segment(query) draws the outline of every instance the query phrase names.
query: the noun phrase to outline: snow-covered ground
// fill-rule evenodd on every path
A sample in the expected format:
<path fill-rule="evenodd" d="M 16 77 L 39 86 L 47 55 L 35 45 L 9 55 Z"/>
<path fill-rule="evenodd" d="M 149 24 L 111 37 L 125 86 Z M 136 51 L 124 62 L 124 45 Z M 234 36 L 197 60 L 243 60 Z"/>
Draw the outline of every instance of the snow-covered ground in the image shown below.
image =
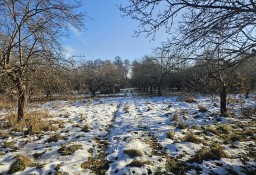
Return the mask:
<path fill-rule="evenodd" d="M 7 123 L 5 117 L 7 110 L 0 111 L 0 174 L 7 174 L 11 166 L 16 162 L 19 156 L 29 158 L 33 163 L 18 170 L 15 174 L 87 174 L 106 174 L 110 175 L 137 174 L 234 174 L 254 174 L 256 170 L 256 118 L 255 114 L 256 110 L 255 95 L 251 95 L 249 99 L 243 99 L 239 96 L 230 96 L 232 102 L 228 107 L 232 113 L 227 117 L 219 116 L 218 100 L 211 97 L 202 95 L 195 98 L 196 102 L 190 103 L 180 97 L 140 97 L 130 96 L 92 99 L 92 100 L 53 101 L 42 104 L 34 104 L 32 110 L 48 112 L 48 116 L 45 120 L 59 127 L 54 131 L 44 131 L 29 136 L 24 132 L 12 131 L 10 127 L 6 127 Z M 63 147 L 78 148 L 70 153 L 63 152 Z M 206 150 L 212 150 L 213 155 L 208 155 Z M 213 158 L 215 154 L 221 154 L 220 158 Z M 202 152 L 206 153 L 206 157 L 198 154 Z M 215 150 L 220 147 L 220 153 Z"/>

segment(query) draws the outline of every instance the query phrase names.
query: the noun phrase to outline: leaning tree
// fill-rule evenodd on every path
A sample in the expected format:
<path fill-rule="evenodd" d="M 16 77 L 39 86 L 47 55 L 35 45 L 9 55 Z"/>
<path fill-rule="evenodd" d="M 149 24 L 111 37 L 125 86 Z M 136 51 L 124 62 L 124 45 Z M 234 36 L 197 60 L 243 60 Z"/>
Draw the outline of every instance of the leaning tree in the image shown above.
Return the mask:
<path fill-rule="evenodd" d="M 165 49 L 177 47 L 184 59 L 191 60 L 200 59 L 206 50 L 216 57 L 212 57 L 212 59 L 217 60 L 218 68 L 220 72 L 226 69 L 234 68 L 241 63 L 256 55 L 255 49 L 256 43 L 256 1 L 252 0 L 242 0 L 240 1 L 230 0 L 164 0 L 129 0 L 129 3 L 123 6 L 120 6 L 120 10 L 125 14 L 140 22 L 140 27 L 136 34 L 146 33 L 147 36 L 152 35 L 154 36 L 162 27 L 170 34 L 170 38 L 164 45 Z M 224 82 L 220 91 L 220 95 L 224 101 L 220 103 L 223 115 L 226 111 L 226 106 L 224 106 L 226 98 L 225 93 L 226 85 Z M 171 30 L 175 27 L 178 31 Z M 218 75 L 222 75 L 222 73 L 218 73 Z"/>
<path fill-rule="evenodd" d="M 67 36 L 70 28 L 72 26 L 80 30 L 83 26 L 84 15 L 77 10 L 81 5 L 78 1 L 64 0 L 56 0 L 52 1 L 48 0 L 1 0 L 0 5 L 0 52 L 1 50 L 0 59 L 0 75 L 8 76 L 18 91 L 18 121 L 22 120 L 26 111 L 27 91 L 27 87 L 31 81 L 29 75 L 33 72 L 39 71 L 37 68 L 46 64 L 49 65 L 60 63 L 63 57 L 62 53 L 61 40 L 60 40 L 63 36 Z"/>

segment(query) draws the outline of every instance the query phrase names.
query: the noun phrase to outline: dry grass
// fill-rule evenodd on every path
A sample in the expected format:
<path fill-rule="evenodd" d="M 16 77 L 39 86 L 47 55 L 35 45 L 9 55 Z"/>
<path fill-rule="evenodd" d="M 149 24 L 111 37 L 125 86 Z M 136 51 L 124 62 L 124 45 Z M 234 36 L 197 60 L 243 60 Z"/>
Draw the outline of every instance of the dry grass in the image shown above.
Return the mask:
<path fill-rule="evenodd" d="M 189 142 L 190 142 L 194 143 L 199 144 L 203 142 L 202 139 L 199 138 L 192 133 L 189 133 L 188 136 L 187 134 L 184 140 L 184 141 Z"/>
<path fill-rule="evenodd" d="M 137 157 L 141 157 L 142 155 L 142 154 L 139 150 L 133 149 L 126 149 L 128 150 L 124 150 L 123 152 L 128 155 L 128 156 L 132 158 Z"/>
<path fill-rule="evenodd" d="M 58 149 L 58 153 L 59 153 L 63 156 L 72 155 L 76 150 L 77 152 L 77 150 L 82 148 L 82 145 L 78 144 L 64 144 L 66 145 L 62 145 L 60 149 Z"/>
<path fill-rule="evenodd" d="M 222 125 L 221 125 L 218 127 L 217 127 L 216 131 L 217 129 L 219 133 L 224 134 L 231 134 L 233 131 L 233 129 L 229 126 L 226 124 Z"/>
<path fill-rule="evenodd" d="M 170 103 L 167 108 L 172 108 L 173 104 L 171 103 Z"/>
<path fill-rule="evenodd" d="M 149 165 L 153 164 L 149 161 L 142 161 L 138 160 L 134 160 L 129 164 L 126 166 L 133 167 L 141 167 L 145 165 Z"/>
<path fill-rule="evenodd" d="M 255 130 L 251 129 L 246 129 L 243 133 L 244 135 L 249 136 L 254 136 Z"/>
<path fill-rule="evenodd" d="M 33 156 L 36 160 L 37 159 L 41 157 L 42 155 L 46 153 L 46 149 L 45 151 L 37 153 L 34 153 Z"/>
<path fill-rule="evenodd" d="M 192 129 L 199 130 L 202 128 L 198 125 L 194 125 L 193 124 Z"/>
<path fill-rule="evenodd" d="M 81 168 L 86 169 L 90 169 L 94 173 L 98 175 L 105 175 L 105 174 L 109 168 L 109 162 L 105 160 L 98 159 L 94 159 L 90 157 L 87 161 L 81 164 Z"/>
<path fill-rule="evenodd" d="M 209 111 L 203 106 L 199 105 L 198 107 L 199 111 L 200 112 L 204 113 Z"/>
<path fill-rule="evenodd" d="M 127 113 L 129 113 L 129 110 L 130 108 L 127 104 L 124 108 L 124 112 Z"/>
<path fill-rule="evenodd" d="M 169 175 L 169 171 L 170 172 L 176 175 L 181 175 L 185 174 L 185 168 L 183 164 L 174 159 L 169 156 L 165 156 L 166 160 L 166 170 L 168 173 Z"/>
<path fill-rule="evenodd" d="M 228 156 L 224 151 L 222 146 L 218 144 L 215 144 L 213 145 L 209 148 L 203 148 L 197 152 L 196 153 L 194 157 L 194 158 L 191 159 L 192 162 L 202 163 L 204 159 L 205 160 L 219 160 L 221 158 L 227 158 Z"/>
<path fill-rule="evenodd" d="M 178 128 L 179 129 L 183 129 L 187 128 L 187 125 L 185 123 L 182 122 L 178 123 L 177 129 Z"/>
<path fill-rule="evenodd" d="M 254 107 L 252 107 L 248 108 L 250 107 L 242 109 L 242 116 L 245 117 L 251 117 L 256 115 L 256 108 Z"/>
<path fill-rule="evenodd" d="M 188 97 L 184 97 L 180 100 L 188 103 L 193 103 L 197 102 L 193 96 L 186 96 Z"/>
<path fill-rule="evenodd" d="M 0 96 L 0 100 L 1 98 L 0 103 L 0 110 L 5 109 L 3 108 L 7 109 L 10 109 L 16 106 L 15 102 L 13 102 L 9 100 L 5 97 L 4 96 Z"/>
<path fill-rule="evenodd" d="M 88 131 L 92 130 L 92 127 L 88 124 L 86 124 L 82 127 L 82 131 L 86 132 L 90 132 Z"/>
<path fill-rule="evenodd" d="M 17 149 L 16 145 L 15 147 L 15 142 L 13 141 L 9 142 L 4 142 L 2 143 L 4 148 L 9 149 Z"/>
<path fill-rule="evenodd" d="M 219 135 L 219 131 L 214 128 L 215 127 L 209 126 L 207 129 L 206 127 L 206 131 L 208 131 L 212 133 L 212 134 Z"/>
<path fill-rule="evenodd" d="M 175 114 L 173 116 L 172 121 L 178 122 L 179 121 L 179 117 L 177 112 L 175 112 Z"/>
<path fill-rule="evenodd" d="M 31 134 L 36 134 L 48 131 L 55 131 L 59 128 L 57 127 L 52 125 L 52 123 L 48 120 L 46 120 L 48 113 L 47 113 L 43 111 L 37 111 L 33 112 L 26 114 L 24 118 L 21 122 L 17 122 L 17 115 L 15 114 L 10 114 L 5 117 L 7 126 L 8 126 L 13 130 L 19 132 L 27 131 L 24 133 Z"/>
<path fill-rule="evenodd" d="M 60 140 L 67 140 L 67 137 L 63 136 L 61 136 L 58 134 L 51 136 L 45 141 L 49 143 L 52 142 L 58 142 Z"/>
<path fill-rule="evenodd" d="M 167 133 L 167 138 L 172 139 L 170 140 L 174 139 L 175 133 L 176 132 L 170 131 Z"/>
<path fill-rule="evenodd" d="M 22 171 L 27 167 L 33 166 L 33 163 L 31 159 L 22 155 L 18 155 L 15 157 L 16 159 L 11 165 L 8 171 L 8 174 L 12 174 L 17 172 Z"/>

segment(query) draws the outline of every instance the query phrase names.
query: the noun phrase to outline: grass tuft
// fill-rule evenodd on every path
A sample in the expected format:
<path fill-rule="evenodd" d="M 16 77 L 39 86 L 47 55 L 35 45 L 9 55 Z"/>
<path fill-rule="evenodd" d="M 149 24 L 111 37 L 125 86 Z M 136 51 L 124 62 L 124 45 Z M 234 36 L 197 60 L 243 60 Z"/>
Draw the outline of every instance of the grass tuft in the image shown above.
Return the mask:
<path fill-rule="evenodd" d="M 215 144 L 213 145 L 209 148 L 203 148 L 197 152 L 196 153 L 194 156 L 195 157 L 190 160 L 193 162 L 202 163 L 204 159 L 205 160 L 219 160 L 221 158 L 225 158 L 229 156 L 224 152 L 224 151 L 222 146 L 218 144 Z"/>
<path fill-rule="evenodd" d="M 82 163 L 81 166 L 81 168 L 86 169 L 90 169 L 94 173 L 98 175 L 105 175 L 105 174 L 109 168 L 109 162 L 105 160 L 98 159 L 94 159 L 90 157 L 87 161 Z"/>
<path fill-rule="evenodd" d="M 172 121 L 178 122 L 179 121 L 179 117 L 177 112 L 175 112 L 175 114 L 173 116 Z"/>
<path fill-rule="evenodd" d="M 166 170 L 168 173 L 169 175 L 169 171 L 170 172 L 176 175 L 181 175 L 185 174 L 185 166 L 177 160 L 174 159 L 168 156 L 166 156 Z"/>
<path fill-rule="evenodd" d="M 197 102 L 193 96 L 187 96 L 189 97 L 185 97 L 182 101 L 184 101 L 188 103 L 193 103 Z"/>
<path fill-rule="evenodd" d="M 220 132 L 218 133 L 225 134 L 231 134 L 232 132 L 232 128 L 226 124 L 224 125 L 222 125 L 217 128 L 217 130 Z"/>
<path fill-rule="evenodd" d="M 192 133 L 191 133 L 187 135 L 186 136 L 184 140 L 184 141 L 188 142 L 197 143 L 198 144 L 203 142 L 202 139 L 199 138 Z"/>
<path fill-rule="evenodd" d="M 179 129 L 183 129 L 187 128 L 187 125 L 185 123 L 182 122 L 178 123 L 177 129 L 178 128 Z"/>
<path fill-rule="evenodd" d="M 252 129 L 248 129 L 244 131 L 243 134 L 247 136 L 254 136 L 255 131 Z"/>
<path fill-rule="evenodd" d="M 175 133 L 176 132 L 170 131 L 167 133 L 167 138 L 172 139 L 170 140 L 174 139 Z"/>
<path fill-rule="evenodd" d="M 148 165 L 153 164 L 149 161 L 142 161 L 138 160 L 134 160 L 129 164 L 126 166 L 133 167 L 141 167 L 145 165 Z"/>
<path fill-rule="evenodd" d="M 128 156 L 132 158 L 137 157 L 141 157 L 142 155 L 142 154 L 139 150 L 133 149 L 126 149 L 128 150 L 124 150 L 124 153 L 128 155 Z"/>
<path fill-rule="evenodd" d="M 219 131 L 214 128 L 215 127 L 209 126 L 210 127 L 206 128 L 206 131 L 208 131 L 216 135 L 219 135 Z"/>
<path fill-rule="evenodd" d="M 203 113 L 208 112 L 208 108 L 207 110 L 204 106 L 199 105 L 198 108 L 200 110 L 198 111 Z"/>
<path fill-rule="evenodd" d="M 48 138 L 46 142 L 50 143 L 51 142 L 58 142 L 60 140 L 67 140 L 67 137 L 63 136 L 58 135 L 60 134 L 55 134 L 57 135 L 54 135 Z"/>
<path fill-rule="evenodd" d="M 82 131 L 84 132 L 88 132 L 93 129 L 92 128 L 89 124 L 88 124 L 87 124 L 83 126 Z"/>
<path fill-rule="evenodd" d="M 31 159 L 22 155 L 18 155 L 17 154 L 16 159 L 11 165 L 8 171 L 8 174 L 12 174 L 17 172 L 22 171 L 27 167 L 33 166 L 33 163 Z"/>
<path fill-rule="evenodd" d="M 82 148 L 82 145 L 78 144 L 72 144 L 66 145 L 67 144 L 63 145 L 62 145 L 60 149 L 58 149 L 58 153 L 59 153 L 63 156 L 72 155 L 76 150 L 77 152 L 77 150 Z"/>

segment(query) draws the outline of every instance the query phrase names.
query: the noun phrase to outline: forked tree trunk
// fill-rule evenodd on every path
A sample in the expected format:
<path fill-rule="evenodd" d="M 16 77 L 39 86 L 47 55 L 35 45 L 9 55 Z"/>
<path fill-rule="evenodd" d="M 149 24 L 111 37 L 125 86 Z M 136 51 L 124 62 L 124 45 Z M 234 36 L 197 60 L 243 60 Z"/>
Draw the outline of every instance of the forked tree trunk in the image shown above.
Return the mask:
<path fill-rule="evenodd" d="M 222 115 L 226 116 L 227 114 L 227 108 L 226 106 L 227 102 L 226 104 L 227 100 L 227 88 L 225 84 L 223 84 L 220 92 L 220 110 Z"/>

